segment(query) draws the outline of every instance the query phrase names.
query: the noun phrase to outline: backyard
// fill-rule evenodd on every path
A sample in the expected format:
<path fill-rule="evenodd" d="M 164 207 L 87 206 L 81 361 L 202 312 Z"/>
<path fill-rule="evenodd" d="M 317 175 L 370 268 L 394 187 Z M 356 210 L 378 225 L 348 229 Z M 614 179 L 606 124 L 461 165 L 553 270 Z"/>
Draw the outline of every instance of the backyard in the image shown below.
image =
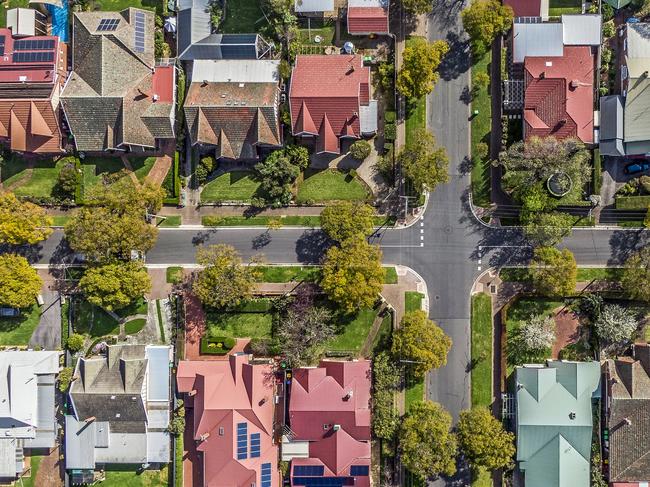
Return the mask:
<path fill-rule="evenodd" d="M 105 480 L 100 483 L 101 486 L 106 487 L 160 487 L 168 485 L 168 467 L 164 466 L 161 470 L 146 470 L 142 471 L 126 470 L 122 471 L 112 470 L 105 471 Z"/>
<path fill-rule="evenodd" d="M 558 17 L 564 14 L 578 14 L 582 13 L 582 0 L 549 0 L 549 17 Z"/>
<path fill-rule="evenodd" d="M 12 345 L 19 346 L 24 346 L 28 345 L 30 339 L 39 322 L 40 314 L 40 309 L 35 303 L 31 308 L 23 310 L 20 316 L 16 317 L 4 317 L 0 318 L 0 346 L 6 346 Z"/>
<path fill-rule="evenodd" d="M 268 24 L 260 7 L 261 2 L 248 0 L 227 0 L 226 9 L 226 17 L 220 25 L 219 32 L 226 33 L 248 33 L 257 32 L 262 28 Z"/>
<path fill-rule="evenodd" d="M 343 171 L 332 169 L 319 170 L 311 169 L 307 169 L 304 174 L 304 180 L 298 187 L 296 198 L 296 202 L 300 204 L 319 203 L 340 200 L 348 200 L 365 201 L 371 197 L 370 191 L 363 181 L 362 181 L 351 171 Z"/>
<path fill-rule="evenodd" d="M 214 203 L 228 201 L 235 201 L 249 203 L 255 197 L 260 197 L 260 182 L 256 176 L 251 172 L 247 171 L 232 171 L 222 174 L 206 184 L 201 191 L 201 203 Z"/>

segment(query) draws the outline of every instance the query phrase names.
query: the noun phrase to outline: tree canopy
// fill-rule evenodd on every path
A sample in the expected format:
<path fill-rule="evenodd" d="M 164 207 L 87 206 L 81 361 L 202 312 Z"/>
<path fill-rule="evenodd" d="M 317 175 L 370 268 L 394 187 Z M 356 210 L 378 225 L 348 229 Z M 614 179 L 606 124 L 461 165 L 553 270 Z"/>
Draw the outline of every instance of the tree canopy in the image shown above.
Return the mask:
<path fill-rule="evenodd" d="M 515 345 L 523 352 L 529 354 L 536 354 L 541 353 L 550 348 L 553 344 L 556 338 L 555 330 L 556 328 L 554 319 L 549 316 L 539 315 L 537 316 L 530 316 L 530 318 L 522 323 L 518 332 Z"/>
<path fill-rule="evenodd" d="M 243 265 L 241 257 L 234 247 L 224 244 L 198 248 L 196 259 L 199 264 L 206 267 L 198 275 L 193 284 L 193 291 L 205 305 L 216 308 L 236 306 L 244 299 L 248 298 L 253 290 L 259 273 L 254 266 L 247 266 Z"/>
<path fill-rule="evenodd" d="M 529 241 L 535 246 L 542 246 L 547 247 L 559 243 L 562 239 L 571 235 L 575 219 L 571 214 L 556 211 L 548 212 L 532 212 L 522 211 L 521 215 L 524 232 Z"/>
<path fill-rule="evenodd" d="M 650 246 L 646 246 L 639 251 L 633 254 L 626 260 L 621 282 L 624 289 L 629 296 L 646 302 L 650 302 Z"/>
<path fill-rule="evenodd" d="M 399 417 L 394 405 L 394 394 L 398 390 L 400 383 L 400 371 L 389 354 L 384 351 L 374 356 L 373 363 L 373 369 L 372 418 L 373 431 L 376 437 L 388 440 L 392 440 L 397 432 L 399 421 Z"/>
<path fill-rule="evenodd" d="M 373 304 L 382 288 L 384 276 L 384 271 L 381 265 L 381 251 L 378 246 L 372 245 L 360 238 L 352 238 L 343 242 L 340 247 L 334 246 L 327 251 L 322 271 L 322 278 L 320 284 L 323 290 L 333 302 L 339 304 L 344 311 L 350 313 L 362 307 L 368 307 Z"/>
<path fill-rule="evenodd" d="M 413 15 L 417 15 L 426 14 L 431 12 L 433 4 L 431 0 L 402 0 L 402 6 L 406 12 Z"/>
<path fill-rule="evenodd" d="M 601 341 L 607 344 L 624 344 L 630 341 L 638 327 L 639 323 L 634 312 L 617 304 L 605 304 L 594 324 L 597 335 Z"/>
<path fill-rule="evenodd" d="M 446 364 L 447 355 L 452 345 L 452 340 L 432 321 L 428 319 L 426 313 L 420 309 L 405 314 L 400 323 L 400 327 L 393 334 L 392 352 L 395 357 L 414 362 L 408 366 L 415 378 L 422 378 L 431 368 L 438 368 Z"/>
<path fill-rule="evenodd" d="M 291 158 L 282 150 L 278 150 L 273 152 L 263 161 L 257 164 L 255 167 L 261 179 L 261 189 L 263 190 L 266 203 L 274 207 L 284 206 L 290 204 L 292 197 L 292 187 L 300 173 L 300 168 L 292 163 Z"/>
<path fill-rule="evenodd" d="M 455 435 L 451 432 L 452 420 L 451 416 L 440 404 L 429 401 L 413 403 L 404 418 L 399 433 L 399 446 L 401 453 L 401 459 L 405 467 L 413 474 L 423 480 L 433 476 L 441 474 L 451 476 L 456 472 L 455 458 L 457 451 L 457 440 Z"/>
<path fill-rule="evenodd" d="M 90 193 L 86 198 L 86 204 L 96 206 L 102 206 L 107 208 L 117 214 L 129 214 L 134 213 L 139 215 L 144 219 L 147 214 L 155 214 L 161 209 L 164 196 L 164 190 L 148 182 L 136 185 L 134 181 L 128 176 L 124 176 L 112 183 L 107 185 L 99 185 L 93 188 Z"/>
<path fill-rule="evenodd" d="M 496 0 L 472 0 L 471 4 L 461 13 L 464 28 L 468 33 L 471 39 L 472 51 L 475 61 L 479 59 L 491 48 L 491 44 L 497 36 L 504 34 L 509 30 L 513 22 L 514 12 L 510 6 L 502 5 L 500 1 Z"/>
<path fill-rule="evenodd" d="M 0 257 L 0 305 L 17 308 L 26 308 L 35 303 L 36 297 L 39 293 L 43 283 L 37 272 L 24 257 L 13 254 L 2 254 Z"/>
<path fill-rule="evenodd" d="M 573 254 L 567 249 L 560 250 L 553 247 L 540 247 L 535 249 L 533 258 L 531 271 L 533 284 L 538 293 L 545 296 L 556 297 L 570 296 L 574 293 L 577 279 L 577 265 Z"/>
<path fill-rule="evenodd" d="M 34 244 L 45 239 L 51 235 L 52 231 L 50 227 L 53 222 L 52 218 L 47 216 L 44 209 L 32 203 L 19 201 L 13 193 L 10 192 L 0 193 L 0 243 L 13 245 Z"/>
<path fill-rule="evenodd" d="M 405 176 L 410 180 L 419 192 L 426 190 L 433 191 L 438 184 L 447 182 L 449 180 L 448 171 L 449 160 L 445 148 L 436 145 L 435 137 L 425 129 L 417 129 L 409 140 L 400 151 L 397 157 L 398 161 L 402 168 Z"/>
<path fill-rule="evenodd" d="M 479 466 L 491 470 L 508 467 L 512 462 L 515 451 L 514 440 L 514 435 L 504 429 L 502 422 L 496 419 L 486 407 L 477 407 L 461 412 L 457 429 L 458 441 L 460 449 L 473 466 Z"/>
<path fill-rule="evenodd" d="M 321 214 L 321 225 L 323 230 L 334 240 L 338 242 L 342 242 L 351 238 L 365 238 L 371 234 L 373 230 L 373 221 L 374 209 L 370 206 L 361 202 L 341 201 L 326 207 Z"/>
<path fill-rule="evenodd" d="M 89 302 L 110 311 L 122 309 L 142 297 L 151 290 L 151 281 L 142 263 L 134 261 L 128 262 L 116 262 L 89 268 L 79 282 L 79 287 L 83 292 Z"/>
<path fill-rule="evenodd" d="M 404 97 L 417 99 L 431 92 L 439 78 L 438 68 L 444 56 L 449 50 L 449 45 L 444 41 L 440 40 L 429 43 L 425 38 L 417 37 L 410 40 L 404 49 L 402 66 L 398 73 L 396 84 L 397 89 Z"/>

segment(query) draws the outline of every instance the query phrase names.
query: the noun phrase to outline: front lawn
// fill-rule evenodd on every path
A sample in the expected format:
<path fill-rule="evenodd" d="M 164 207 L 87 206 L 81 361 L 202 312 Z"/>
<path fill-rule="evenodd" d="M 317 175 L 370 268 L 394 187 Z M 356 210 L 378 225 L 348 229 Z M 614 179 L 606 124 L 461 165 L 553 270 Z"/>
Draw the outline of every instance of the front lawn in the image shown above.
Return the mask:
<path fill-rule="evenodd" d="M 248 171 L 232 171 L 221 175 L 206 184 L 201 191 L 201 203 L 212 203 L 228 201 L 234 201 L 250 203 L 251 199 L 260 196 L 260 181 L 254 174 Z"/>
<path fill-rule="evenodd" d="M 142 330 L 146 324 L 146 319 L 141 318 L 137 318 L 124 323 L 124 330 L 126 334 L 131 335 L 136 334 Z"/>
<path fill-rule="evenodd" d="M 320 279 L 321 271 L 319 266 L 258 266 L 257 268 L 260 272 L 260 282 L 271 283 L 282 283 L 296 281 L 303 281 L 314 282 Z"/>
<path fill-rule="evenodd" d="M 490 406 L 492 399 L 492 309 L 491 296 L 482 293 L 472 296 L 471 309 L 471 386 L 472 406 Z"/>
<path fill-rule="evenodd" d="M 74 322 L 73 326 L 76 333 L 85 334 L 92 338 L 101 337 L 107 335 L 117 335 L 119 332 L 119 322 L 102 309 L 84 300 L 82 301 L 75 301 L 74 306 Z"/>
<path fill-rule="evenodd" d="M 171 216 L 167 216 L 164 220 L 157 224 L 158 227 L 165 227 L 169 228 L 178 227 L 182 224 L 182 219 L 181 215 L 169 215 Z"/>
<path fill-rule="evenodd" d="M 23 310 L 20 316 L 16 317 L 4 317 L 0 318 L 0 345 L 4 346 L 13 345 L 28 345 L 30 339 L 39 322 L 40 316 L 40 309 L 35 303 L 31 308 Z"/>
<path fill-rule="evenodd" d="M 262 28 L 267 25 L 267 21 L 264 16 L 260 8 L 261 2 L 257 0 L 228 0 L 226 6 L 226 17 L 217 31 L 224 33 L 250 33 L 257 32 Z"/>
<path fill-rule="evenodd" d="M 476 157 L 478 143 L 487 143 L 489 148 L 491 128 L 491 97 L 487 87 L 479 89 L 477 95 L 472 101 L 471 106 L 472 114 L 478 109 L 478 115 L 472 115 L 471 124 L 471 150 L 472 162 L 471 181 L 473 202 L 479 206 L 488 206 L 490 203 L 490 170 L 489 155 L 483 158 Z M 473 77 L 480 72 L 490 74 L 491 50 L 489 50 L 482 59 L 476 61 L 472 68 Z"/>
<path fill-rule="evenodd" d="M 103 183 L 104 177 L 126 169 L 122 161 L 119 157 L 91 157 L 87 156 L 81 161 L 82 167 L 82 195 L 87 195 L 95 187 Z"/>
<path fill-rule="evenodd" d="M 343 352 L 341 351 L 359 352 L 365 341 L 372 327 L 374 320 L 377 315 L 377 310 L 365 308 L 363 308 L 352 318 L 344 318 L 337 320 L 339 324 L 339 334 L 327 344 L 327 350 Z"/>
<path fill-rule="evenodd" d="M 2 181 L 6 188 L 14 182 L 21 181 L 18 185 L 12 189 L 17 196 L 21 196 L 44 197 L 42 198 L 52 197 L 57 181 L 58 175 L 61 169 L 66 162 L 62 160 L 56 163 L 52 160 L 48 159 L 47 160 L 35 161 L 33 169 L 30 176 L 22 180 L 28 172 L 26 168 L 9 179 Z"/>
<path fill-rule="evenodd" d="M 405 408 L 407 412 L 408 412 L 412 403 L 419 401 L 423 401 L 424 397 L 424 380 L 416 381 L 411 378 L 407 380 L 407 386 L 405 392 Z"/>
<path fill-rule="evenodd" d="M 424 296 L 423 294 L 418 292 L 412 291 L 405 291 L 405 312 L 409 312 L 419 310 L 421 309 Z"/>
<path fill-rule="evenodd" d="M 166 282 L 170 284 L 178 284 L 182 282 L 183 278 L 183 268 L 178 266 L 174 266 L 166 268 Z"/>
<path fill-rule="evenodd" d="M 156 161 L 156 157 L 139 157 L 135 158 L 130 158 L 129 161 L 132 168 L 139 182 L 143 183 L 146 177 L 149 173 Z"/>
<path fill-rule="evenodd" d="M 125 318 L 129 316 L 140 314 L 140 315 L 148 313 L 148 302 L 144 298 L 140 298 L 126 307 L 115 311 L 116 314 L 121 318 Z"/>
<path fill-rule="evenodd" d="M 370 191 L 364 183 L 351 173 L 333 169 L 317 170 L 311 169 L 307 169 L 304 174 L 304 181 L 299 185 L 296 198 L 296 202 L 301 204 L 316 203 L 320 203 L 339 200 L 345 200 L 364 201 L 371 197 Z"/>
<path fill-rule="evenodd" d="M 207 336 L 212 337 L 255 338 L 270 338 L 272 334 L 272 328 L 273 316 L 271 312 L 235 312 L 211 311 L 207 313 Z M 257 300 L 252 301 L 254 304 Z"/>
<path fill-rule="evenodd" d="M 161 470 L 148 470 L 142 471 L 138 470 L 120 471 L 109 470 L 105 471 L 105 480 L 98 484 L 104 487 L 162 487 L 168 485 L 168 467 L 164 466 Z"/>

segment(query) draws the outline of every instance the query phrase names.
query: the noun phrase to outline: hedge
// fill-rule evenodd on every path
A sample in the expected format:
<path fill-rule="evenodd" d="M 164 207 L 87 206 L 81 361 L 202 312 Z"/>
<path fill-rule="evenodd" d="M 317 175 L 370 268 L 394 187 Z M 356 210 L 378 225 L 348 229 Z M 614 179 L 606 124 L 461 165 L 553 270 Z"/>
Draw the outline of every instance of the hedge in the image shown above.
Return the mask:
<path fill-rule="evenodd" d="M 217 355 L 225 355 L 234 347 L 236 343 L 236 339 L 229 337 L 222 337 L 210 338 L 202 337 L 200 343 L 200 354 Z M 209 346 L 213 344 L 213 347 Z M 218 347 L 220 343 L 221 347 Z"/>
<path fill-rule="evenodd" d="M 173 190 L 173 195 L 163 199 L 163 204 L 178 205 L 181 191 L 181 183 L 179 169 L 179 153 L 177 150 L 174 155 L 174 160 L 173 164 L 164 180 L 162 185 L 167 191 L 170 186 Z"/>
<path fill-rule="evenodd" d="M 386 123 L 384 129 L 384 137 L 386 141 L 394 141 L 396 138 L 396 125 L 393 123 Z"/>
<path fill-rule="evenodd" d="M 622 197 L 616 197 L 616 209 L 625 210 L 646 210 L 650 205 L 650 196 L 630 196 Z"/>

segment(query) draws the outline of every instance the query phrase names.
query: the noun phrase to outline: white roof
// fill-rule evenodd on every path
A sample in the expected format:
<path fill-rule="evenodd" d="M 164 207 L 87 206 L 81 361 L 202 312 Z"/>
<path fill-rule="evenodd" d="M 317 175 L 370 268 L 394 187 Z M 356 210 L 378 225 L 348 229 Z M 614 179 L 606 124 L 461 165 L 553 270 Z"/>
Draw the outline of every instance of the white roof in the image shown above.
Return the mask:
<path fill-rule="evenodd" d="M 14 477 L 16 474 L 16 439 L 12 438 L 0 438 L 0 477 Z"/>
<path fill-rule="evenodd" d="M 205 81 L 217 83 L 218 82 L 240 82 L 259 83 L 270 82 L 277 83 L 279 80 L 279 68 L 280 60 L 247 60 L 195 60 L 193 63 L 191 79 L 195 82 L 200 82 Z"/>
<path fill-rule="evenodd" d="M 170 373 L 171 347 L 167 346 L 154 346 L 150 345 L 145 348 L 145 355 L 148 361 L 147 401 L 169 401 Z"/>
<path fill-rule="evenodd" d="M 650 58 L 650 23 L 632 23 L 626 25 L 627 33 L 627 57 L 630 58 L 645 59 Z"/>
<path fill-rule="evenodd" d="M 563 27 L 561 23 L 514 23 L 513 28 L 513 42 L 514 46 L 513 63 L 523 63 L 526 57 L 539 56 L 563 56 Z"/>
<path fill-rule="evenodd" d="M 294 0 L 294 7 L 296 12 L 317 12 L 334 11 L 334 0 Z"/>
<path fill-rule="evenodd" d="M 370 100 L 368 106 L 360 105 L 359 112 L 360 130 L 362 134 L 371 134 L 377 132 L 378 105 L 377 100 Z"/>
<path fill-rule="evenodd" d="M 32 36 L 36 35 L 35 25 L 36 21 L 36 10 L 25 8 L 15 8 L 7 11 L 7 26 L 12 32 L 12 36 Z"/>
<path fill-rule="evenodd" d="M 371 7 L 375 7 L 388 8 L 388 0 L 348 0 L 348 7 L 364 7 L 368 8 Z"/>
<path fill-rule="evenodd" d="M 580 45 L 599 46 L 601 42 L 601 16 L 597 14 L 581 14 L 577 15 L 562 15 L 563 35 L 564 45 Z"/>
<path fill-rule="evenodd" d="M 147 431 L 147 462 L 152 463 L 166 463 L 170 461 L 170 444 L 169 433 L 166 431 L 155 431 L 157 432 Z"/>

